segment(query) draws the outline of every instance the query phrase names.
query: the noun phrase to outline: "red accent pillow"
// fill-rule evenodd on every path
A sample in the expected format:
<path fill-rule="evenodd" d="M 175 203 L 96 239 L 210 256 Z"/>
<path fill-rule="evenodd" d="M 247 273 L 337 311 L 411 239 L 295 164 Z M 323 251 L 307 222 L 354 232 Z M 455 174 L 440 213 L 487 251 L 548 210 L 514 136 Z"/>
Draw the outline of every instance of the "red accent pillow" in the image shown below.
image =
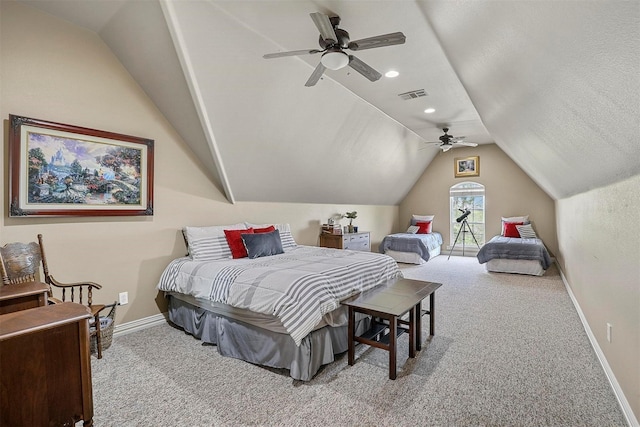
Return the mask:
<path fill-rule="evenodd" d="M 239 258 L 247 257 L 248 255 L 246 248 L 240 234 L 254 234 L 254 228 L 248 228 L 250 229 L 230 230 L 224 230 L 225 236 L 234 259 Z"/>
<path fill-rule="evenodd" d="M 264 233 L 271 232 L 275 231 L 275 227 L 272 225 L 267 227 L 261 228 L 255 228 L 253 229 L 254 233 Z"/>
<path fill-rule="evenodd" d="M 504 237 L 511 237 L 520 238 L 520 235 L 516 227 L 516 226 L 521 225 L 523 225 L 523 222 L 505 222 L 504 225 Z"/>
<path fill-rule="evenodd" d="M 426 222 L 416 222 L 416 224 L 419 228 L 419 229 L 416 234 L 430 234 L 432 231 L 432 221 L 428 221 Z"/>

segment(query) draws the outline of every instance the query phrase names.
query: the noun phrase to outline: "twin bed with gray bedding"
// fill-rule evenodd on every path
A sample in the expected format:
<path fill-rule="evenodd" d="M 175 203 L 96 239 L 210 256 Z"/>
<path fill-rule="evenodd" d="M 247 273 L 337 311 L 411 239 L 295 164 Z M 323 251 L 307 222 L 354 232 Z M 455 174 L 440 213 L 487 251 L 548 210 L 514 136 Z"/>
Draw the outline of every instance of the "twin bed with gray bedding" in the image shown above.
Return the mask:
<path fill-rule="evenodd" d="M 498 236 L 494 236 L 490 241 L 483 245 L 477 255 L 478 260 L 481 264 L 485 264 L 487 271 L 534 275 L 541 276 L 548 269 L 551 264 L 551 258 L 545 246 L 541 240 L 537 238 L 521 238 Z"/>
<path fill-rule="evenodd" d="M 428 234 L 404 233 L 396 233 L 385 236 L 379 247 L 379 252 L 386 254 L 394 258 L 397 262 L 406 263 L 421 264 L 440 254 L 441 246 L 443 242 L 441 234 L 437 232 L 426 233 Z"/>
<path fill-rule="evenodd" d="M 255 258 L 225 258 L 200 261 L 187 257 L 172 260 L 162 275 L 157 289 L 165 292 L 169 299 L 169 320 L 203 342 L 216 345 L 220 354 L 271 367 L 288 369 L 292 378 L 309 381 L 322 365 L 333 362 L 334 355 L 347 350 L 347 314 L 340 302 L 360 292 L 395 280 L 402 275 L 395 261 L 388 256 L 374 253 L 303 246 L 293 244 L 280 254 Z M 360 317 L 356 327 L 361 331 L 368 329 L 368 317 Z"/>

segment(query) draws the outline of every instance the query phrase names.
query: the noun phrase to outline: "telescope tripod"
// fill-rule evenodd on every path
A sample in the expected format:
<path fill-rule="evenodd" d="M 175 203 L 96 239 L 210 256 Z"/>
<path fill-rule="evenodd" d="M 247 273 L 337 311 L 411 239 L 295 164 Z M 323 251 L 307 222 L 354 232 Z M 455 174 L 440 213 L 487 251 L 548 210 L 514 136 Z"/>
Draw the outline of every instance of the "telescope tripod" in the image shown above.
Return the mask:
<path fill-rule="evenodd" d="M 465 233 L 467 232 L 471 233 L 472 236 L 475 242 L 478 247 L 479 250 L 481 248 L 480 247 L 475 236 L 472 231 L 471 228 L 468 223 L 466 217 L 462 222 L 453 245 L 452 246 L 449 255 L 447 259 L 449 260 L 452 252 L 454 249 L 459 237 L 461 233 Z M 465 245 L 465 236 L 463 235 L 462 243 L 463 247 L 462 253 L 464 257 Z"/>

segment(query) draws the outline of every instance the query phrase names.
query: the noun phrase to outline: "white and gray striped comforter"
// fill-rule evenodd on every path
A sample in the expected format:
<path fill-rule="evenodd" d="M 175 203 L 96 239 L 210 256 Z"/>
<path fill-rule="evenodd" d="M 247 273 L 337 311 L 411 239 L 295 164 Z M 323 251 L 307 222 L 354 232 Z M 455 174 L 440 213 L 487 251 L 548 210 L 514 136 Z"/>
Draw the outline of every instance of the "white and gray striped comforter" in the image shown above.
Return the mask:
<path fill-rule="evenodd" d="M 283 254 L 258 258 L 225 259 L 212 261 L 194 261 L 186 257 L 173 260 L 163 272 L 158 285 L 159 290 L 177 292 L 261 313 L 274 315 L 279 318 L 297 345 L 322 319 L 323 315 L 337 308 L 345 298 L 403 276 L 396 263 L 390 256 L 368 252 L 341 250 L 304 246 L 298 246 Z"/>

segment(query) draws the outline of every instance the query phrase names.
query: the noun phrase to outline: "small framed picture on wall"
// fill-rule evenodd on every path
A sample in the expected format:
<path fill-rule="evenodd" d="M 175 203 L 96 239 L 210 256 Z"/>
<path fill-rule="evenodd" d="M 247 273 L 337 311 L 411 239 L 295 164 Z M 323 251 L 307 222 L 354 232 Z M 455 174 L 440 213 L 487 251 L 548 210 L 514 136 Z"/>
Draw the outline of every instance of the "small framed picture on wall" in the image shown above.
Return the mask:
<path fill-rule="evenodd" d="M 468 177 L 479 176 L 479 156 L 471 156 L 473 157 L 455 158 L 454 161 L 454 175 L 456 178 L 463 177 Z"/>

